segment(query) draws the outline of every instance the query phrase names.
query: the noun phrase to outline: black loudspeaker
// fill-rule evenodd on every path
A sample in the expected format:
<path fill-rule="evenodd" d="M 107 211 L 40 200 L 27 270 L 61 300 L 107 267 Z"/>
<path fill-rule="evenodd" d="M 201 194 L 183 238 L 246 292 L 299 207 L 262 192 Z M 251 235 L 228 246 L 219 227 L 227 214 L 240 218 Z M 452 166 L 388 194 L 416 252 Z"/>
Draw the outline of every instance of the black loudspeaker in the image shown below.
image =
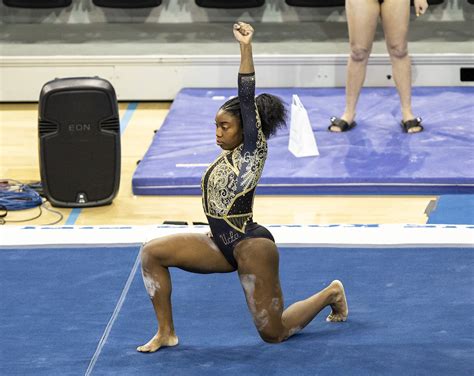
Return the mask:
<path fill-rule="evenodd" d="M 3 0 L 3 3 L 8 6 L 14 7 L 33 8 L 47 8 L 66 7 L 71 5 L 72 0 Z"/>
<path fill-rule="evenodd" d="M 119 188 L 120 176 L 120 128 L 117 99 L 112 85 L 106 80 L 94 76 L 94 78 L 63 78 L 48 82 L 42 88 L 39 101 L 39 148 L 41 179 L 45 195 L 53 206 L 66 207 L 86 207 L 104 205 L 111 203 Z"/>
<path fill-rule="evenodd" d="M 160 5 L 162 1 L 160 0 L 93 0 L 93 2 L 96 6 L 116 8 L 140 8 L 155 7 Z"/>

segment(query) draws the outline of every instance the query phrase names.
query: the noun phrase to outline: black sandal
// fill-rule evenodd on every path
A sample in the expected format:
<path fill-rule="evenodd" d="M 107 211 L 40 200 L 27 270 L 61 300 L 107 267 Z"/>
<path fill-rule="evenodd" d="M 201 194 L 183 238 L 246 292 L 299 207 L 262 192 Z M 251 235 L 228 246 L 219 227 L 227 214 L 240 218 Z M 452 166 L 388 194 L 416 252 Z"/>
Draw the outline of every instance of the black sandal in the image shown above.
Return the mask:
<path fill-rule="evenodd" d="M 422 119 L 419 117 L 417 117 L 417 118 L 405 121 L 406 122 L 402 121 L 400 122 L 402 128 L 405 133 L 419 133 L 423 131 L 424 129 L 422 125 L 421 126 Z M 410 128 L 411 129 L 418 127 L 421 129 L 420 130 L 412 132 L 409 132 Z"/>
<path fill-rule="evenodd" d="M 340 129 L 340 132 L 345 132 L 350 130 L 354 128 L 357 124 L 355 121 L 351 122 L 350 124 L 344 120 L 336 117 L 332 117 L 330 118 L 331 124 L 328 128 L 328 130 L 335 133 L 339 133 L 339 132 L 331 130 L 331 127 L 336 127 Z"/>

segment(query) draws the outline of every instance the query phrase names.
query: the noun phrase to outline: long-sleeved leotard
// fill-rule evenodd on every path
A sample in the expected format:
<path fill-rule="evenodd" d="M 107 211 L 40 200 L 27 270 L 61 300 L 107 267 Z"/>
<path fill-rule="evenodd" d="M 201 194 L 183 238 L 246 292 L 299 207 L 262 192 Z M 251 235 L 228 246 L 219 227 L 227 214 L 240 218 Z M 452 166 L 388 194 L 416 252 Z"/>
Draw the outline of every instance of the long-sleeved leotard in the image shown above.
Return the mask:
<path fill-rule="evenodd" d="M 253 237 L 265 237 L 274 240 L 269 231 L 253 222 L 252 217 L 253 201 L 256 187 L 262 173 L 267 154 L 267 143 L 261 128 L 261 124 L 255 101 L 255 73 L 238 75 L 238 94 L 241 108 L 243 133 L 243 143 L 231 151 L 224 151 L 208 168 L 201 181 L 203 206 L 215 242 L 231 265 L 238 267 L 232 252 L 235 245 L 244 238 Z"/>

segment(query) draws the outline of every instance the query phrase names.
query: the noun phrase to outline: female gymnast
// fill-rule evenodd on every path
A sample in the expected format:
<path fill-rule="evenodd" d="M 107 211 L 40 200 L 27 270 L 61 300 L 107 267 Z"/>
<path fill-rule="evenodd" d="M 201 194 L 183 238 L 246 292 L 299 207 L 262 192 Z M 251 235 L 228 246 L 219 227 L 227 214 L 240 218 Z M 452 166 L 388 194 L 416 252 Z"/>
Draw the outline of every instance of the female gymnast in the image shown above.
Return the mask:
<path fill-rule="evenodd" d="M 237 270 L 244 293 L 256 327 L 262 339 L 267 342 L 277 343 L 285 340 L 303 328 L 325 307 L 330 305 L 332 310 L 327 320 L 333 322 L 346 321 L 348 308 L 342 283 L 336 280 L 324 289 L 305 300 L 297 302 L 285 310 L 279 278 L 279 254 L 273 238 L 269 231 L 251 220 L 254 194 L 267 154 L 267 138 L 275 132 L 277 128 L 285 124 L 286 110 L 280 99 L 268 94 L 262 94 L 255 98 L 255 78 L 251 43 L 254 30 L 250 25 L 240 22 L 233 26 L 234 36 L 240 44 L 241 60 L 238 78 L 238 96 L 226 102 L 218 111 L 215 119 L 217 144 L 223 149 L 223 153 L 209 166 L 202 179 L 202 203 L 211 229 L 211 234 L 177 234 L 152 240 L 143 246 L 141 255 L 143 280 L 155 311 L 159 326 L 157 334 L 147 343 L 137 348 L 138 352 L 156 352 L 160 347 L 177 345 L 178 341 L 173 322 L 171 302 L 171 284 L 169 266 L 197 273 L 229 273 Z"/>
<path fill-rule="evenodd" d="M 405 133 L 417 133 L 422 131 L 421 118 L 413 116 L 411 105 L 411 64 L 407 49 L 407 35 L 409 27 L 410 11 L 410 0 L 346 0 L 346 11 L 351 51 L 347 66 L 346 93 L 346 109 L 340 118 L 332 117 L 329 130 L 335 132 L 345 132 L 356 126 L 355 117 L 355 110 L 361 88 L 365 79 L 367 63 L 371 50 L 379 15 L 381 16 L 387 47 L 391 61 L 394 80 L 400 97 L 402 117 L 401 126 Z M 427 0 L 414 0 L 416 16 L 423 15 L 428 7 Z"/>

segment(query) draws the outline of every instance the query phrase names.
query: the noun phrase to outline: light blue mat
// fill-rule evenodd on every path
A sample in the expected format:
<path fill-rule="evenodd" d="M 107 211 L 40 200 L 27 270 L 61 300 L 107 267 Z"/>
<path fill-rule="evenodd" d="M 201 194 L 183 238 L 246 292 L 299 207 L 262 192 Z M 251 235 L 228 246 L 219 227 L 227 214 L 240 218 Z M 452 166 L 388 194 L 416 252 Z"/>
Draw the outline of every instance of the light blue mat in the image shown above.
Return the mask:
<path fill-rule="evenodd" d="M 419 134 L 403 134 L 400 126 L 399 99 L 395 88 L 364 88 L 361 94 L 357 118 L 358 126 L 350 132 L 340 134 L 328 133 L 329 117 L 340 114 L 344 107 L 344 88 L 306 89 L 302 88 L 262 89 L 256 93 L 265 91 L 278 95 L 290 104 L 292 94 L 298 94 L 309 115 L 320 153 L 319 157 L 296 158 L 288 150 L 288 130 L 283 130 L 274 138 L 269 140 L 269 156 L 257 191 L 261 194 L 443 194 L 474 193 L 474 133 L 472 129 L 474 114 L 474 87 L 418 87 L 413 89 L 413 106 L 415 114 L 424 118 L 425 131 Z M 134 173 L 132 184 L 134 195 L 169 195 L 200 194 L 200 180 L 208 164 L 212 162 L 221 151 L 215 144 L 215 131 L 214 118 L 219 107 L 229 96 L 236 95 L 236 89 L 183 89 L 177 96 L 163 125 L 154 137 L 151 145 Z"/>
<path fill-rule="evenodd" d="M 444 195 L 439 197 L 436 204 L 436 208 L 429 214 L 428 224 L 455 224 L 474 225 L 474 195 Z"/>

